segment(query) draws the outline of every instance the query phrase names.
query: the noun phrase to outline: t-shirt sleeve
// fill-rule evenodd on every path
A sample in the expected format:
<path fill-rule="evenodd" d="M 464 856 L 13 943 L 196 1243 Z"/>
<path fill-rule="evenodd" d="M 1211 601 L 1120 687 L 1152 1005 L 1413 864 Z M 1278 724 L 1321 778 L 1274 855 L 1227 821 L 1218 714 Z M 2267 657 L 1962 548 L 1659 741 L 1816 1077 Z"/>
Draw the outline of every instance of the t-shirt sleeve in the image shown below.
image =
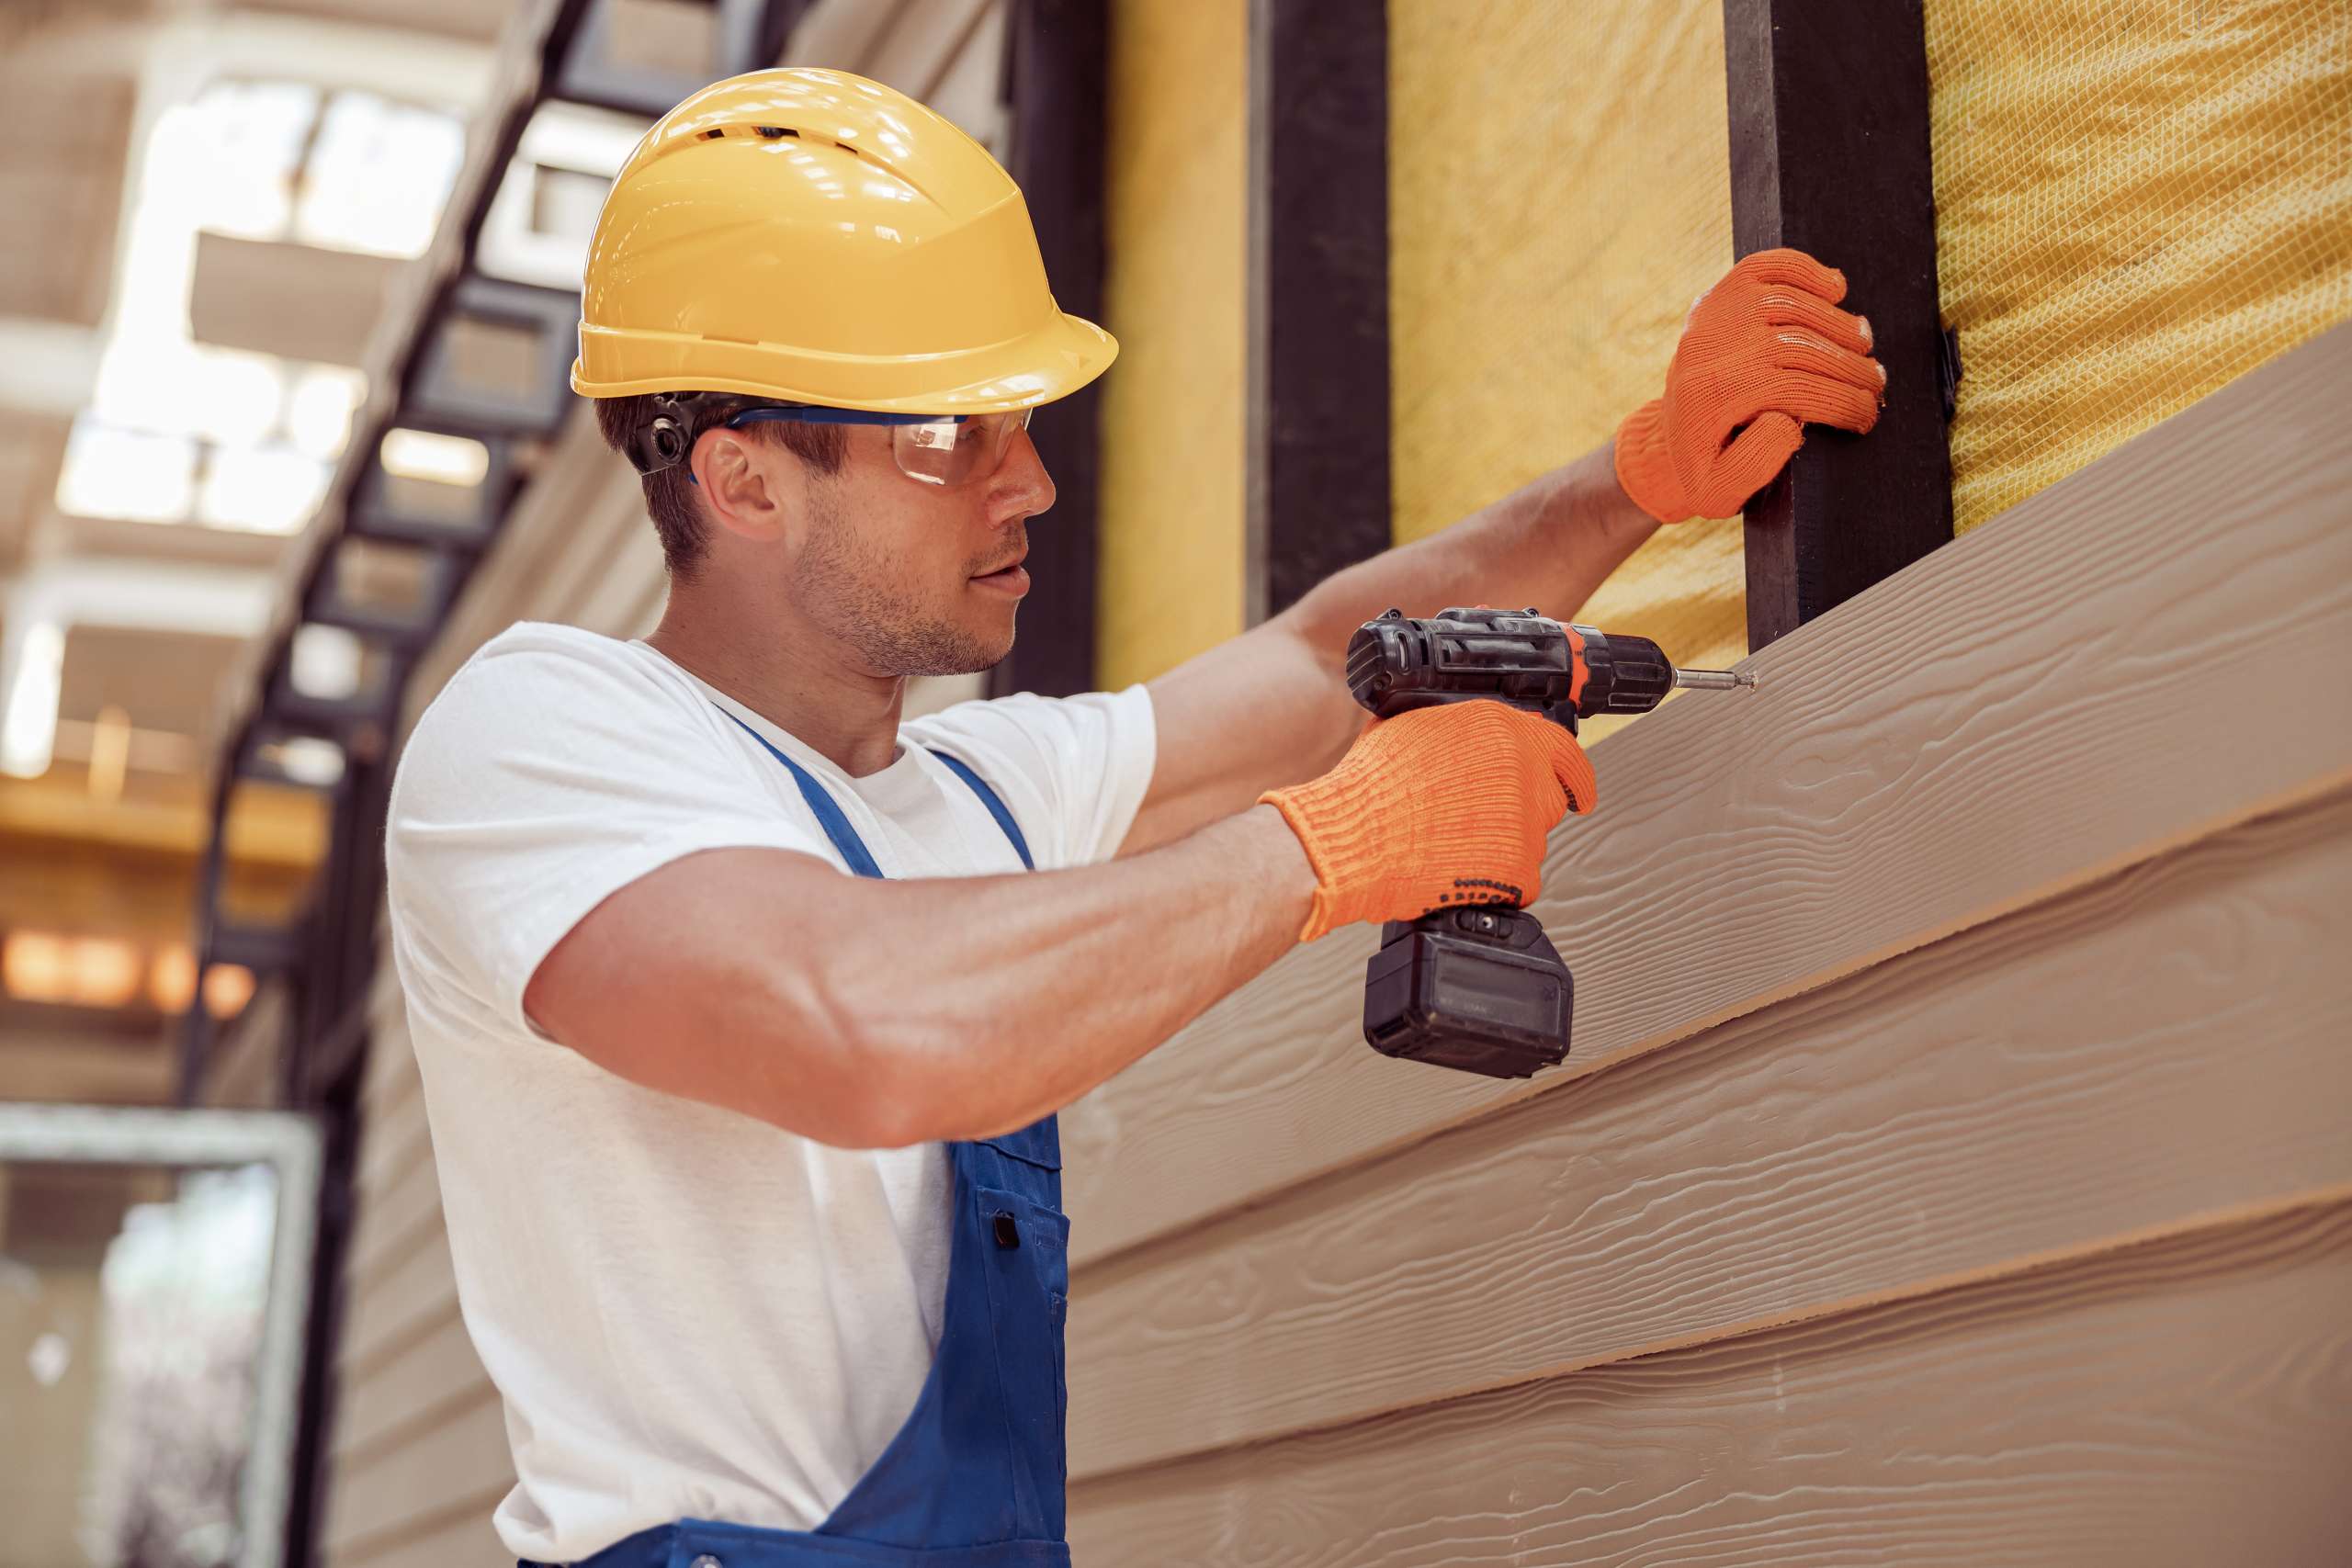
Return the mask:
<path fill-rule="evenodd" d="M 528 647 L 502 651 L 492 646 L 458 672 L 421 717 L 400 760 L 387 822 L 387 894 L 412 968 L 523 1032 L 547 1039 L 524 1014 L 522 994 L 540 962 L 582 917 L 619 888 L 677 858 L 709 848 L 767 847 L 825 854 L 811 830 L 785 815 L 713 726 L 726 721 L 716 710 L 705 716 L 621 655 Z"/>
<path fill-rule="evenodd" d="M 1117 693 L 1091 693 L 1060 699 L 1023 694 L 959 704 L 910 722 L 903 730 L 910 740 L 947 751 L 970 765 L 999 793 L 1028 840 L 1038 870 L 1093 864 L 1114 857 L 1147 793 L 1156 762 L 1156 724 L 1148 689 L 1139 682 Z"/>

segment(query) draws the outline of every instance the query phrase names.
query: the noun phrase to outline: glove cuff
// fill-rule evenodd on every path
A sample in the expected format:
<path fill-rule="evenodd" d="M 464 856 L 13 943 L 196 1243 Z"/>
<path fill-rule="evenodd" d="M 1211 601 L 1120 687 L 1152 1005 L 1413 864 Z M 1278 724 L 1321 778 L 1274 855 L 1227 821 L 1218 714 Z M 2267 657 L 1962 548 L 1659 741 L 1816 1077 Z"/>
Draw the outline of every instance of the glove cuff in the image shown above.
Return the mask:
<path fill-rule="evenodd" d="M 1669 525 L 1685 521 L 1698 514 L 1681 502 L 1668 451 L 1664 427 L 1664 399 L 1659 397 L 1642 405 L 1622 422 L 1613 443 L 1612 466 L 1620 486 L 1639 509 L 1660 523 Z"/>
<path fill-rule="evenodd" d="M 1354 819 L 1363 815 L 1361 807 L 1351 811 L 1345 792 L 1330 788 L 1328 776 L 1263 793 L 1257 803 L 1273 805 L 1297 838 L 1316 876 L 1317 885 L 1308 916 L 1296 939 L 1302 942 L 1313 942 L 1337 927 L 1369 918 L 1370 888 L 1378 869 L 1366 825 Z M 1351 889 L 1353 897 L 1344 897 L 1337 890 Z"/>

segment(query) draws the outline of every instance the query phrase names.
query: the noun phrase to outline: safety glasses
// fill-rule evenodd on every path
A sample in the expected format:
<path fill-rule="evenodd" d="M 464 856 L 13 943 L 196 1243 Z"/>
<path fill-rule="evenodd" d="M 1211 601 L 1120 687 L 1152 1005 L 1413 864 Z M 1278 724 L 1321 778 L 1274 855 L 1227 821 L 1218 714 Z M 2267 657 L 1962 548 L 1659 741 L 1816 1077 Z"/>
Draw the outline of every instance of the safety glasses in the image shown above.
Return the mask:
<path fill-rule="evenodd" d="M 764 406 L 742 411 L 724 422 L 728 429 L 756 422 L 782 420 L 813 423 L 884 425 L 889 429 L 894 458 L 902 473 L 920 482 L 953 488 L 992 475 L 1000 468 L 1015 434 L 1028 428 L 1031 409 L 968 415 L 908 414 L 808 406 Z"/>

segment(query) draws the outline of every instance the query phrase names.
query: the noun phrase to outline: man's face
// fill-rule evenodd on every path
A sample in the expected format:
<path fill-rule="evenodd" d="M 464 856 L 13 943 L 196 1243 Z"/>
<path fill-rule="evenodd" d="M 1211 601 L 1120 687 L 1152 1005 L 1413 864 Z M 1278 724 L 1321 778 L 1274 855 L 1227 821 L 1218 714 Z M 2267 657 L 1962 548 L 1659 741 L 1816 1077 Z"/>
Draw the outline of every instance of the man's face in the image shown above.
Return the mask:
<path fill-rule="evenodd" d="M 999 468 L 954 488 L 921 482 L 899 470 L 887 426 L 849 425 L 846 458 L 838 475 L 806 474 L 807 527 L 788 588 L 801 613 L 858 653 L 876 675 L 947 675 L 982 671 L 1003 660 L 1013 643 L 1016 609 L 1028 586 L 1027 574 L 1015 565 L 1027 551 L 1025 519 L 1050 508 L 1057 493 L 1025 430 L 1011 436 Z"/>

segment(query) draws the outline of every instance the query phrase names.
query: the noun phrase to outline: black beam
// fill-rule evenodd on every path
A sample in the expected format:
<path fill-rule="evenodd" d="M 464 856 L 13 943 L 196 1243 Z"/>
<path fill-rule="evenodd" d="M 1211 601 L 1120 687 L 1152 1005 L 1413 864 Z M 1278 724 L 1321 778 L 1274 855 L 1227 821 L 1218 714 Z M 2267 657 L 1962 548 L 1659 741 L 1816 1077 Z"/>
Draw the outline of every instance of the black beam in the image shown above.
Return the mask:
<path fill-rule="evenodd" d="M 402 696 L 398 682 L 383 675 L 364 684 L 358 691 L 346 697 L 321 697 L 297 690 L 286 667 L 281 664 L 267 684 L 259 715 L 262 725 L 281 725 L 302 732 L 332 737 L 349 749 L 356 735 L 389 728 Z"/>
<path fill-rule="evenodd" d="M 1097 0 L 1013 0 L 1005 43 L 1012 134 L 1009 171 L 1023 192 L 1057 301 L 1065 311 L 1101 321 L 1104 256 L 1104 164 L 1107 9 Z M 1094 686 L 1100 468 L 1100 381 L 1036 413 L 1031 434 L 1057 490 L 1055 509 L 1029 531 L 1031 591 L 1023 604 L 1012 654 L 989 672 L 990 695 L 1023 691 L 1065 696 Z"/>
<path fill-rule="evenodd" d="M 352 536 L 381 537 L 348 530 L 329 542 L 320 558 L 317 574 L 303 592 L 304 623 L 338 626 L 388 649 L 408 653 L 420 650 L 437 636 L 466 575 L 461 551 L 446 541 L 437 542 L 447 547 L 429 547 L 409 540 L 391 541 L 399 547 L 413 549 L 425 556 L 424 590 L 417 604 L 401 608 L 387 608 L 352 601 L 344 595 L 338 577 L 339 555 Z"/>
<path fill-rule="evenodd" d="M 472 508 L 463 516 L 449 516 L 401 508 L 392 477 L 384 468 L 379 448 L 359 473 L 345 511 L 345 533 L 378 540 L 479 550 L 488 548 L 507 510 L 515 482 L 510 441 L 496 432 L 477 428 L 441 429 L 424 418 L 394 413 L 386 427 L 416 429 L 478 441 L 487 449 L 487 466 L 482 479 L 471 488 Z"/>
<path fill-rule="evenodd" d="M 288 1494 L 286 1568 L 317 1568 L 333 1469 L 328 1438 L 334 1428 L 340 1390 L 335 1364 L 345 1309 L 345 1266 L 357 1211 L 357 1156 L 360 1128 L 358 1080 L 354 1074 L 316 1110 L 323 1136 L 315 1246 L 311 1263 L 310 1308 L 304 1331 L 304 1363 Z"/>
<path fill-rule="evenodd" d="M 553 435 L 563 424 L 578 401 L 569 388 L 569 371 L 577 345 L 580 298 L 577 293 L 468 274 L 437 294 L 422 327 L 423 340 L 409 367 L 401 407 L 437 428 L 478 435 Z M 529 385 L 499 385 L 477 373 L 497 354 L 470 355 L 464 352 L 458 337 L 469 325 L 492 333 L 522 333 L 528 336 Z"/>
<path fill-rule="evenodd" d="M 807 0 L 701 0 L 709 12 L 710 48 L 696 69 L 677 71 L 647 67 L 632 59 L 614 31 L 616 0 L 590 0 L 555 66 L 548 96 L 654 119 L 696 90 L 717 80 L 774 64 L 791 28 L 807 6 Z"/>
<path fill-rule="evenodd" d="M 200 1105 L 214 1032 L 202 996 L 203 959 L 224 922 L 219 904 L 224 877 L 226 820 L 230 801 L 238 782 L 239 765 L 254 739 L 256 725 L 250 715 L 230 739 L 210 785 L 205 844 L 197 868 L 193 951 L 198 957 L 197 983 L 179 1021 L 175 1103 L 184 1108 Z"/>
<path fill-rule="evenodd" d="M 1251 0 L 1249 55 L 1248 371 L 1246 617 L 1251 625 L 1284 609 L 1333 571 L 1388 548 L 1392 538 L 1389 417 L 1386 30 L 1385 8 L 1374 0 Z"/>
<path fill-rule="evenodd" d="M 1748 647 L 1758 649 L 1952 538 L 1949 456 L 1939 379 L 1941 339 L 1929 147 L 1928 93 L 1921 0 L 1724 0 L 1734 236 L 1736 254 L 1789 245 L 1842 270 L 1849 282 L 1844 307 L 1868 317 L 1889 379 L 1885 406 L 1868 437 L 1813 424 L 1796 457 L 1745 509 Z"/>
<path fill-rule="evenodd" d="M 303 952 L 303 932 L 298 928 L 258 927 L 223 919 L 216 921 L 202 956 L 203 964 L 238 964 L 252 971 L 261 979 L 292 967 Z M 194 1006 L 202 1007 L 200 994 Z"/>

